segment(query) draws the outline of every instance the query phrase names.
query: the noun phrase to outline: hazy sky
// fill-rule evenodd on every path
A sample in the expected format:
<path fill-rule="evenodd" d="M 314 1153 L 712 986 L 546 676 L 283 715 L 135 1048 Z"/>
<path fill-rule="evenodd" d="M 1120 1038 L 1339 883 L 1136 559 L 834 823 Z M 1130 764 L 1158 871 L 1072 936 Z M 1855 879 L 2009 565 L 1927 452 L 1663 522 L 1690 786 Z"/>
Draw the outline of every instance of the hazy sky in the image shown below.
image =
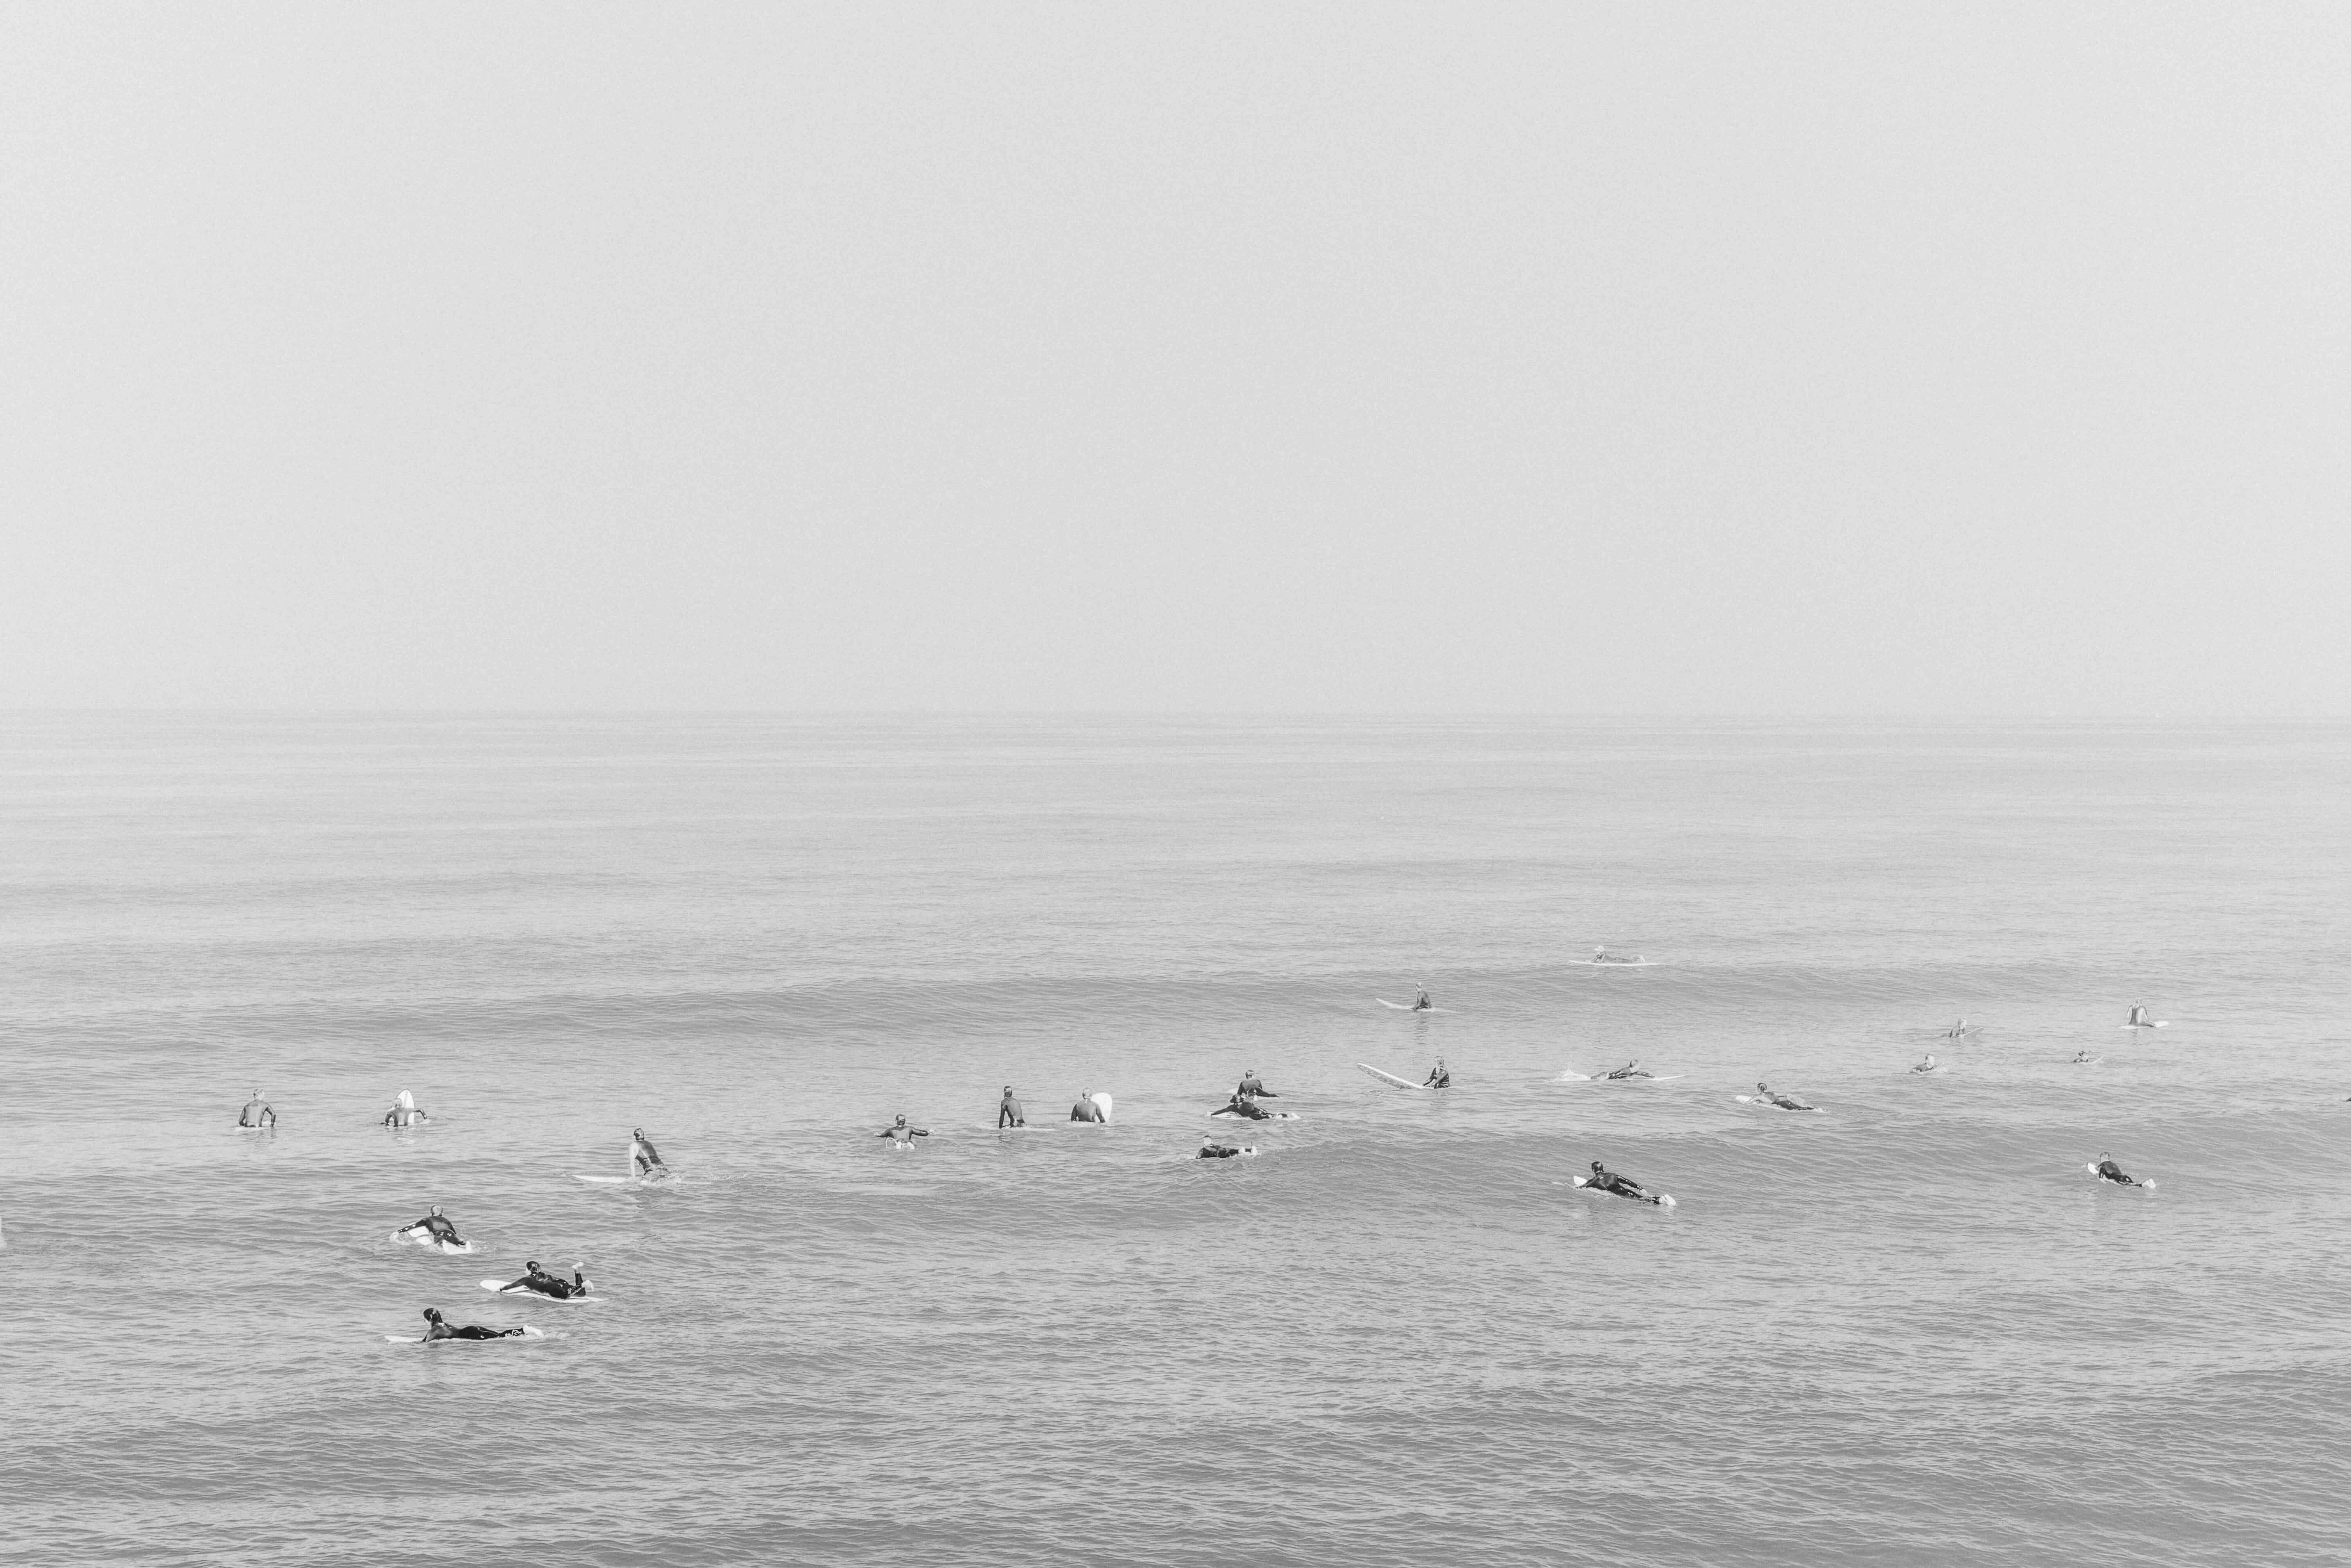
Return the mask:
<path fill-rule="evenodd" d="M 2351 712 L 2351 11 L 2329 5 L 15 5 L 0 14 L 0 706 L 2136 714 Z"/>

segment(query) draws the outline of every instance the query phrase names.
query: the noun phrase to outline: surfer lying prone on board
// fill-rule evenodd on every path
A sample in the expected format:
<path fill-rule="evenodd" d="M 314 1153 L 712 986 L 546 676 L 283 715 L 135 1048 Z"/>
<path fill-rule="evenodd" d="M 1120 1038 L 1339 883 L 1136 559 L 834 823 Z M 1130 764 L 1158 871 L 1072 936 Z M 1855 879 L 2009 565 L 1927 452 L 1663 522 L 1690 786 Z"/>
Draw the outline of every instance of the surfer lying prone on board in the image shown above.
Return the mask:
<path fill-rule="evenodd" d="M 1015 1098 L 1013 1085 L 1008 1084 L 1004 1086 L 999 1105 L 998 1129 L 1025 1126 L 1025 1113 L 1019 1102 Z"/>
<path fill-rule="evenodd" d="M 587 1294 L 590 1286 L 580 1266 L 575 1265 L 573 1280 L 567 1281 L 544 1270 L 536 1260 L 527 1262 L 528 1274 L 500 1288 L 505 1291 L 520 1291 L 562 1300 Z"/>
<path fill-rule="evenodd" d="M 1815 1109 L 1797 1097 L 1770 1091 L 1765 1083 L 1759 1081 L 1757 1085 L 1758 1098 L 1785 1110 L 1797 1111 L 1808 1111 Z"/>
<path fill-rule="evenodd" d="M 1450 1087 L 1449 1072 L 1443 1059 L 1439 1058 L 1422 1086 L 1439 1090 Z"/>
<path fill-rule="evenodd" d="M 1277 1093 L 1265 1087 L 1253 1069 L 1248 1069 L 1245 1072 L 1236 1091 L 1237 1095 L 1249 1098 L 1268 1097 L 1279 1097 Z"/>
<path fill-rule="evenodd" d="M 1600 1161 L 1594 1159 L 1591 1166 L 1592 1175 L 1583 1181 L 1585 1186 L 1656 1205 L 1662 1205 L 1662 1197 L 1646 1193 L 1639 1183 L 1621 1175 L 1606 1171 Z"/>
<path fill-rule="evenodd" d="M 434 1205 L 427 1216 L 402 1229 L 402 1234 L 413 1237 L 421 1232 L 426 1240 L 460 1247 L 464 1244 L 454 1224 L 444 1217 L 441 1206 Z"/>
<path fill-rule="evenodd" d="M 1228 1103 L 1212 1111 L 1209 1115 L 1221 1115 L 1229 1114 L 1254 1120 L 1271 1119 L 1271 1113 L 1256 1105 L 1253 1102 L 1237 1092 L 1229 1098 Z"/>
<path fill-rule="evenodd" d="M 455 1339 L 486 1340 L 522 1336 L 528 1332 L 522 1327 L 492 1329 L 477 1325 L 452 1326 L 445 1322 L 438 1309 L 427 1308 L 423 1312 L 429 1326 L 424 1339 L 428 1341 Z"/>
<path fill-rule="evenodd" d="M 241 1109 L 238 1125 L 242 1127 L 262 1128 L 266 1127 L 274 1128 L 277 1120 L 274 1111 L 263 1098 L 259 1088 L 255 1088 L 251 1100 Z"/>
<path fill-rule="evenodd" d="M 1640 1068 L 1636 1058 L 1621 1068 L 1600 1075 L 1605 1080 L 1616 1081 L 1653 1077 L 1651 1073 Z"/>
<path fill-rule="evenodd" d="M 2108 1154 L 2102 1152 L 2094 1168 L 2096 1175 L 2103 1179 L 2120 1185 L 2149 1185 L 2127 1175 Z"/>
<path fill-rule="evenodd" d="M 1236 1157 L 1250 1151 L 1243 1148 L 1218 1143 L 1212 1139 L 1205 1139 L 1202 1148 L 1198 1152 L 1197 1157 L 1205 1159 L 1219 1159 Z"/>
<path fill-rule="evenodd" d="M 902 1146 L 911 1147 L 911 1140 L 915 1137 L 925 1137 L 930 1135 L 929 1130 L 909 1126 L 905 1115 L 899 1113 L 892 1126 L 883 1129 L 878 1136 L 893 1139 Z"/>

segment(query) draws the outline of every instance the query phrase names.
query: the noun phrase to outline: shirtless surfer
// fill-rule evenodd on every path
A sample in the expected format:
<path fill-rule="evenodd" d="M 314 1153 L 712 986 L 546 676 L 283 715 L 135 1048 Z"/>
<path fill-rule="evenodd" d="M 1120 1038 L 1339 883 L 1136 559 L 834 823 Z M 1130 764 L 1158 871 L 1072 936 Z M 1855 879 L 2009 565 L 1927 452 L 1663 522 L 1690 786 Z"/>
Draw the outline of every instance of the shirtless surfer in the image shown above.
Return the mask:
<path fill-rule="evenodd" d="M 1443 1059 L 1439 1058 L 1424 1082 L 1423 1087 L 1434 1089 L 1446 1089 L 1450 1087 L 1449 1071 Z"/>
<path fill-rule="evenodd" d="M 264 1099 L 257 1086 L 252 1092 L 252 1097 L 241 1110 L 238 1126 L 249 1128 L 274 1128 L 277 1120 L 274 1111 Z"/>
<path fill-rule="evenodd" d="M 639 1127 L 632 1131 L 629 1158 L 632 1174 L 647 1180 L 653 1180 L 671 1174 L 658 1151 Z"/>
<path fill-rule="evenodd" d="M 1760 1100 L 1789 1111 L 1811 1111 L 1815 1109 L 1797 1097 L 1770 1091 L 1765 1083 L 1760 1081 L 1757 1084 L 1757 1096 Z"/>
<path fill-rule="evenodd" d="M 1925 1073 L 1939 1071 L 1939 1065 L 1931 1052 L 1924 1057 L 1921 1062 L 1913 1066 L 1910 1070 L 1914 1072 Z"/>
<path fill-rule="evenodd" d="M 421 1232 L 423 1239 L 434 1243 L 461 1248 L 465 1245 L 453 1223 L 444 1217 L 441 1206 L 434 1205 L 426 1217 L 402 1228 L 401 1235 L 416 1238 Z"/>
<path fill-rule="evenodd" d="M 1237 1092 L 1228 1100 L 1228 1103 L 1212 1111 L 1209 1115 L 1230 1114 L 1251 1120 L 1271 1119 L 1272 1113 L 1265 1111 Z"/>
<path fill-rule="evenodd" d="M 2102 1152 L 2094 1168 L 2097 1176 L 2105 1180 L 2119 1185 L 2147 1186 L 2151 1184 L 2128 1176 L 2108 1154 Z"/>
<path fill-rule="evenodd" d="M 404 1089 L 398 1093 L 395 1104 L 388 1111 L 381 1124 L 395 1127 L 404 1127 L 427 1122 L 430 1118 L 416 1105 L 412 1092 Z"/>
<path fill-rule="evenodd" d="M 998 1129 L 1025 1126 L 1025 1113 L 1019 1102 L 1015 1098 L 1013 1085 L 1008 1084 L 1004 1086 L 999 1105 Z"/>
<path fill-rule="evenodd" d="M 521 1291 L 562 1300 L 587 1295 L 590 1286 L 580 1265 L 575 1265 L 573 1280 L 567 1281 L 543 1270 L 536 1260 L 528 1261 L 526 1275 L 500 1288 L 506 1291 Z"/>
<path fill-rule="evenodd" d="M 1249 1098 L 1279 1097 L 1277 1093 L 1265 1087 L 1253 1069 L 1247 1069 L 1236 1091 L 1237 1095 Z"/>
<path fill-rule="evenodd" d="M 1082 1089 L 1080 1096 L 1071 1108 L 1069 1119 L 1073 1122 L 1096 1123 L 1106 1123 L 1107 1119 L 1100 1104 L 1093 1097 L 1093 1091 Z"/>
<path fill-rule="evenodd" d="M 2155 1027 L 2155 1021 L 2152 1018 L 2150 1010 L 2146 1005 L 2135 1005 L 2130 1009 L 2126 1022 L 2126 1027 L 2150 1028 Z"/>
<path fill-rule="evenodd" d="M 488 1340 L 523 1336 L 526 1333 L 525 1328 L 491 1329 L 478 1325 L 451 1326 L 444 1319 L 438 1309 L 427 1307 L 423 1313 L 429 1325 L 424 1340 Z"/>
<path fill-rule="evenodd" d="M 912 1139 L 915 1137 L 926 1137 L 930 1135 L 929 1130 L 909 1126 L 905 1115 L 900 1113 L 892 1125 L 882 1130 L 878 1136 L 894 1139 L 900 1148 L 908 1148 L 912 1146 Z"/>
<path fill-rule="evenodd" d="M 1591 1162 L 1591 1175 L 1583 1181 L 1586 1186 L 1646 1202 L 1662 1206 L 1662 1197 L 1646 1192 L 1640 1184 L 1624 1176 L 1606 1171 L 1599 1160 Z"/>

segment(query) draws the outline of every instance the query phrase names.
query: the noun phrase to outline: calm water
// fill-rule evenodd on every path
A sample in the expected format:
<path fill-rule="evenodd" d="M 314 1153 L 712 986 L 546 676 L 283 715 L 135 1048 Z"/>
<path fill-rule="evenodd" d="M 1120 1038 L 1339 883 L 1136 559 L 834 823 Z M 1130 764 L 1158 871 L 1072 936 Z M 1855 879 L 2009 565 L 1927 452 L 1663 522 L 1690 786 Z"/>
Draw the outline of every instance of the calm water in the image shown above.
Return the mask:
<path fill-rule="evenodd" d="M 2351 727 L 1876 727 L 695 720 L 144 720 L 12 716 L 0 730 L 0 1080 L 6 1116 L 2 1562 L 1570 1563 L 2336 1563 L 2350 1520 Z M 1247 1129 L 1257 1160 L 1195 1161 L 1207 1112 L 1252 1066 L 1304 1120 Z M 485 1294 L 528 1259 L 587 1266 L 609 1299 L 569 1308 Z M 554 1332 L 531 1344 L 397 1346 L 424 1307 Z M 597 1186 L 641 1123 L 683 1176 L 668 1191 Z M 1563 1185 L 1595 1156 L 1680 1198 L 1667 1213 Z M 484 1252 L 443 1259 L 386 1239 L 438 1201 Z M 1354 1062 L 1419 1077 L 1441 1053 L 1459 1085 L 1443 1097 L 1381 1086 Z M 1673 1081 L 1630 1088 L 1559 1081 L 1635 1055 Z M 1760 1075 L 1829 1107 L 1805 1117 L 1737 1103 Z M 2127 1192 L 2082 1170 L 2104 1148 L 2160 1186 Z M 229 1130 L 256 1084 L 284 1118 L 274 1136 Z M 437 1118 L 412 1134 L 374 1124 L 402 1087 Z M 1112 1128 L 1062 1121 L 1081 1088 L 1117 1096 Z M 935 1134 L 907 1155 L 872 1135 L 901 1110 Z M 1378 1007 L 1419 979 L 1447 1011 L 1416 1018 Z M 1617 971 L 1574 963 L 1599 942 L 1658 962 Z M 1008 1080 L 1036 1125 L 990 1130 Z M 2148 1038 L 2115 1027 L 2140 1001 L 2173 1024 Z M 1933 1032 L 1963 1013 L 1983 1032 L 1948 1047 Z"/>

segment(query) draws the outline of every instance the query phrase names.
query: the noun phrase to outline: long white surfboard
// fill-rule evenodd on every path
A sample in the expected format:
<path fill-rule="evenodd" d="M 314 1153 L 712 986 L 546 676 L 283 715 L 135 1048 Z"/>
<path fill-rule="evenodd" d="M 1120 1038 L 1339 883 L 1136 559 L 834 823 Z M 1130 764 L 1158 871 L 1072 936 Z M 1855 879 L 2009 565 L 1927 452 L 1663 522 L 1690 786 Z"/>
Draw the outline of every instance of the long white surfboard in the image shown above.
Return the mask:
<path fill-rule="evenodd" d="M 1815 1106 L 1789 1107 L 1754 1096 L 1744 1094 L 1740 1094 L 1733 1097 L 1740 1103 L 1755 1104 L 1785 1111 L 1799 1110 L 1825 1114 L 1823 1108 Z"/>
<path fill-rule="evenodd" d="M 1573 1185 L 1578 1188 L 1587 1190 L 1602 1196 L 1621 1197 L 1628 1196 L 1606 1189 L 1591 1187 L 1589 1176 L 1578 1176 L 1573 1178 Z M 1677 1200 L 1669 1195 L 1656 1195 L 1655 1207 L 1677 1207 Z M 1636 1198 L 1632 1201 L 1648 1201 Z"/>
<path fill-rule="evenodd" d="M 601 1296 L 593 1294 L 564 1298 L 550 1296 L 523 1288 L 509 1288 L 511 1282 L 496 1280 L 485 1280 L 479 1282 L 483 1290 L 510 1297 L 562 1304 L 585 1304 L 601 1301 Z"/>
<path fill-rule="evenodd" d="M 1376 1079 L 1395 1086 L 1414 1090 L 1430 1090 L 1430 1085 L 1412 1082 L 1364 1063 L 1357 1063 L 1358 1067 Z"/>
<path fill-rule="evenodd" d="M 2154 1180 L 2140 1178 L 2129 1183 L 2118 1183 L 2100 1176 L 2097 1166 L 2094 1163 L 2089 1163 L 2084 1167 L 2092 1175 L 2098 1177 L 2105 1185 L 2116 1186 L 2135 1186 L 2151 1190 L 2158 1185 Z"/>
<path fill-rule="evenodd" d="M 1397 1010 L 1424 1013 L 1440 1013 L 1450 1010 L 1434 1007 L 1422 1008 L 1415 1004 L 1409 1004 L 1394 1001 L 1387 998 L 1375 997 L 1374 999 L 1384 1006 Z"/>
<path fill-rule="evenodd" d="M 392 1233 L 392 1239 L 399 1243 L 417 1245 L 435 1249 L 449 1255 L 469 1254 L 476 1250 L 473 1242 L 467 1242 L 453 1245 L 444 1240 L 435 1240 L 426 1236 L 404 1228 Z"/>
<path fill-rule="evenodd" d="M 412 1344 L 435 1343 L 455 1344 L 487 1344 L 510 1343 L 517 1339 L 542 1339 L 549 1337 L 543 1329 L 526 1325 L 520 1335 L 506 1335 L 492 1339 L 452 1338 L 434 1340 L 423 1337 L 388 1335 L 382 1336 L 387 1343 Z"/>

